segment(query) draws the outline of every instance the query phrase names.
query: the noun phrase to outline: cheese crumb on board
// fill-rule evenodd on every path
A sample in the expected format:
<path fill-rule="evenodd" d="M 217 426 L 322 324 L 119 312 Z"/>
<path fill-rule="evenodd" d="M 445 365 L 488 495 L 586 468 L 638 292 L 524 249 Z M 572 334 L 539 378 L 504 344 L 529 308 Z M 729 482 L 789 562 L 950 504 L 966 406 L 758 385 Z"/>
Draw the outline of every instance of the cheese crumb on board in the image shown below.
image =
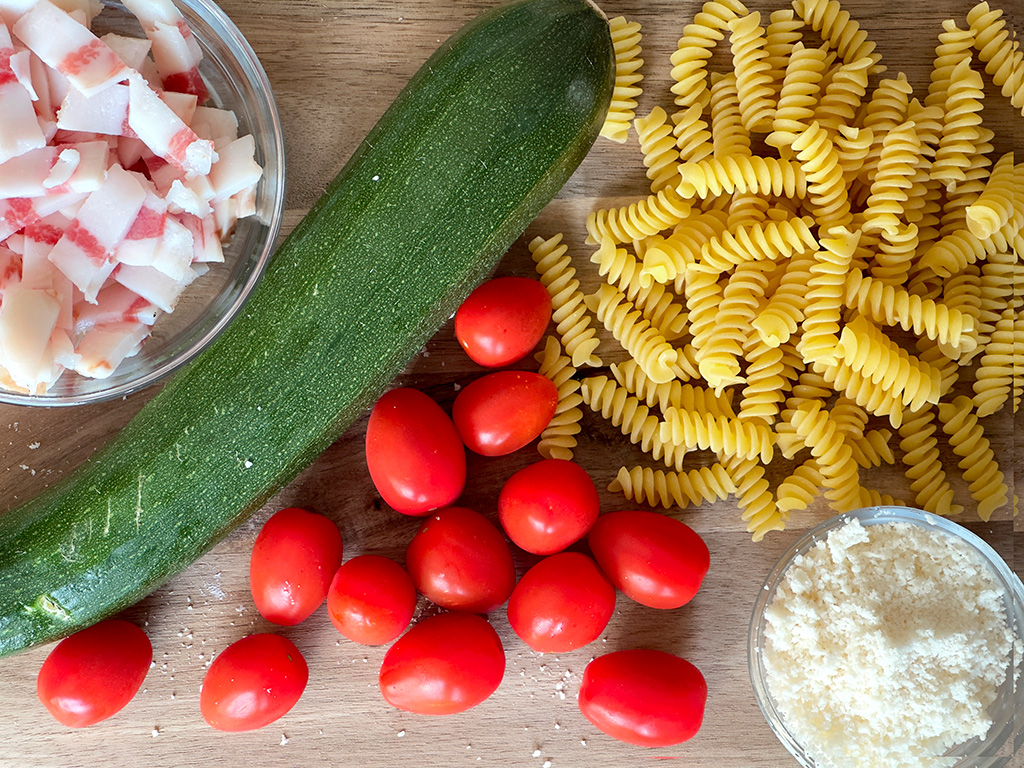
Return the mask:
<path fill-rule="evenodd" d="M 992 722 L 987 712 L 1007 674 L 1013 642 L 1004 607 L 1005 591 L 992 571 L 968 545 L 944 533 L 905 523 L 882 523 L 866 526 L 855 519 L 835 530 L 790 564 L 767 611 L 763 657 L 769 690 L 793 735 L 822 768 L 896 768 L 921 765 L 926 758 L 929 766 L 954 765 L 956 758 L 939 758 L 955 745 L 986 734 Z"/>

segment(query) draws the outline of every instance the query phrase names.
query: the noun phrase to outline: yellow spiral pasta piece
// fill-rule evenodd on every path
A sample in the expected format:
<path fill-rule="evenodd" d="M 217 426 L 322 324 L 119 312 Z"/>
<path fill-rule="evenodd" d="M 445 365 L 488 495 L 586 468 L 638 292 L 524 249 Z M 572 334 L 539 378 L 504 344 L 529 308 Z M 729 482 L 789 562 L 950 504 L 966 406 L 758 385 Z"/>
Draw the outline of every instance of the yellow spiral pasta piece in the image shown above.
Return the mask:
<path fill-rule="evenodd" d="M 710 106 L 712 121 L 711 126 L 714 156 L 719 158 L 730 156 L 752 156 L 750 132 L 743 124 L 736 74 L 732 73 L 725 75 L 711 73 Z M 697 158 L 690 158 L 692 163 Z"/>
<path fill-rule="evenodd" d="M 558 233 L 550 238 L 536 237 L 528 246 L 541 281 L 551 297 L 553 310 L 552 317 L 563 345 L 577 368 L 585 365 L 599 366 L 603 363 L 594 353 L 600 342 L 596 335 L 596 331 L 590 324 L 590 316 L 585 307 L 583 294 L 579 289 L 580 283 L 575 277 L 576 271 L 571 265 L 571 258 L 567 253 L 567 247 L 562 241 L 562 234 Z"/>
<path fill-rule="evenodd" d="M 1006 23 L 1001 17 L 1002 11 L 990 9 L 987 2 L 981 2 L 968 12 L 967 21 L 975 38 L 974 42 L 980 60 L 986 64 L 985 68 L 995 84 L 1001 88 L 1002 95 L 1010 100 L 1011 104 L 1024 113 L 1024 53 L 1020 49 L 1018 43 L 1005 27 Z"/>
<path fill-rule="evenodd" d="M 788 341 L 797 330 L 804 317 L 804 311 L 808 302 L 808 290 L 812 266 L 815 262 L 814 254 L 805 253 L 794 257 L 787 263 L 785 273 L 778 288 L 752 322 L 752 327 L 756 330 L 761 341 L 770 346 L 777 347 Z"/>
<path fill-rule="evenodd" d="M 819 494 L 823 488 L 824 482 L 817 460 L 812 457 L 807 459 L 779 484 L 776 490 L 777 506 L 782 512 L 787 513 L 806 509 Z"/>
<path fill-rule="evenodd" d="M 722 464 L 717 463 L 709 467 L 703 467 L 685 472 L 664 471 L 638 466 L 631 469 L 624 467 L 620 468 L 616 478 L 608 487 L 609 491 L 623 493 L 626 499 L 633 502 L 666 508 L 683 508 L 724 499 L 738 490 Z"/>
<path fill-rule="evenodd" d="M 853 458 L 851 449 L 842 438 L 835 423 L 817 401 L 803 404 L 793 413 L 792 420 L 798 435 L 804 439 L 818 463 L 825 490 L 825 496 L 833 509 L 840 513 L 851 511 L 860 506 L 859 468 Z"/>
<path fill-rule="evenodd" d="M 972 352 L 977 342 L 970 336 L 974 328 L 974 318 L 960 310 L 916 295 L 866 276 L 860 270 L 852 270 L 846 277 L 844 303 L 877 323 L 894 326 L 957 348 L 961 352 Z"/>
<path fill-rule="evenodd" d="M 748 14 L 745 6 L 738 0 L 707 1 L 690 24 L 686 25 L 677 44 L 677 49 L 671 56 L 671 77 L 674 82 L 671 88 L 677 106 L 686 107 L 706 102 L 708 84 L 706 64 L 718 42 L 723 41 L 729 20 Z"/>
<path fill-rule="evenodd" d="M 815 221 L 809 217 L 800 217 L 778 222 L 773 221 L 739 228 L 712 239 L 702 249 L 700 259 L 693 265 L 692 269 L 717 273 L 725 272 L 744 262 L 754 260 L 778 260 L 816 249 L 818 244 L 812 229 Z"/>
<path fill-rule="evenodd" d="M 939 371 L 905 351 L 861 315 L 848 323 L 840 334 L 838 356 L 855 371 L 867 377 L 876 385 L 897 397 L 914 412 L 928 403 L 937 403 L 941 392 L 941 377 Z"/>
<path fill-rule="evenodd" d="M 583 400 L 593 411 L 598 412 L 632 442 L 657 460 L 663 460 L 666 465 L 680 471 L 687 450 L 661 440 L 660 433 L 661 420 L 650 412 L 649 408 L 641 403 L 638 398 L 629 394 L 627 390 L 605 376 L 584 378 L 580 392 Z"/>
<path fill-rule="evenodd" d="M 745 262 L 736 268 L 724 290 L 713 324 L 713 330 L 705 337 L 694 336 L 694 345 L 698 352 L 699 371 L 711 387 L 719 393 L 724 387 L 742 382 L 740 360 L 750 326 L 768 284 L 766 265 L 759 262 Z"/>
<path fill-rule="evenodd" d="M 726 194 L 756 192 L 761 194 L 791 197 L 805 197 L 808 189 L 808 181 L 802 168 L 797 164 L 768 157 L 727 156 L 729 157 L 709 159 L 696 163 L 683 163 L 679 169 L 682 180 L 678 190 L 684 199 L 703 198 Z"/>
<path fill-rule="evenodd" d="M 664 413 L 664 420 L 660 426 L 660 436 L 663 442 L 688 450 L 711 450 L 721 455 L 750 459 L 759 458 L 762 463 L 769 463 L 773 455 L 774 435 L 768 427 L 723 416 L 714 416 L 710 414 L 700 414 L 678 408 L 668 408 Z"/>
<path fill-rule="evenodd" d="M 939 233 L 942 238 L 961 229 L 967 229 L 966 209 L 980 198 L 990 174 L 991 159 L 989 155 L 993 150 L 994 131 L 981 124 L 977 128 L 978 138 L 974 145 L 974 154 L 968 157 L 968 163 L 963 173 L 964 178 L 956 183 L 955 189 L 951 190 L 945 185 L 941 209 Z M 936 179 L 937 184 L 944 185 L 943 181 Z"/>
<path fill-rule="evenodd" d="M 658 407 L 663 413 L 666 408 L 674 407 L 705 414 L 720 416 L 734 417 L 735 413 L 732 406 L 732 391 L 728 390 L 721 395 L 702 387 L 690 385 L 677 380 L 658 384 L 651 381 L 643 372 L 634 359 L 611 367 L 611 371 L 617 383 L 651 407 Z"/>
<path fill-rule="evenodd" d="M 982 193 L 974 203 L 966 208 L 966 222 L 971 233 L 981 240 L 989 238 L 1008 224 L 1014 213 L 1015 196 L 1024 195 L 1024 164 L 1014 166 L 1014 152 L 1009 152 L 1001 157 L 995 165 Z"/>
<path fill-rule="evenodd" d="M 675 375 L 678 353 L 651 325 L 625 296 L 622 292 L 610 285 L 604 283 L 594 295 L 586 297 L 587 305 L 623 347 L 638 363 L 648 377 L 656 383 L 670 381 Z"/>
<path fill-rule="evenodd" d="M 757 420 L 769 426 L 773 424 L 785 397 L 786 385 L 783 349 L 779 347 L 771 347 L 759 339 L 746 349 L 745 354 L 747 365 L 745 373 L 746 381 L 739 407 L 739 418 L 746 420 Z"/>
<path fill-rule="evenodd" d="M 956 65 L 969 56 L 975 41 L 974 31 L 960 29 L 954 20 L 948 19 L 942 22 L 943 31 L 938 34 L 938 45 L 935 50 L 935 56 L 927 95 L 925 99 L 925 106 L 936 106 L 944 109 L 951 77 Z"/>
<path fill-rule="evenodd" d="M 984 350 L 973 386 L 974 394 L 974 406 L 979 417 L 985 417 L 1001 410 L 1010 396 L 1014 375 L 1015 350 L 1014 345 L 1015 340 L 1014 325 L 1017 313 L 1013 307 L 1007 307 L 1002 314 Z"/>
<path fill-rule="evenodd" d="M 970 334 L 975 341 L 975 350 L 960 352 L 960 348 L 938 342 L 938 346 L 941 352 L 948 357 L 958 359 L 961 365 L 967 365 L 976 353 L 981 352 L 986 339 L 981 332 L 980 323 L 982 300 L 980 271 L 977 265 L 971 264 L 955 275 L 943 281 L 942 301 L 948 307 L 959 310 L 973 319 L 975 327 Z"/>
<path fill-rule="evenodd" d="M 812 368 L 828 382 L 829 386 L 849 397 L 876 416 L 886 417 L 894 428 L 898 428 L 902 422 L 905 409 L 901 399 L 892 393 L 876 385 L 868 378 L 842 362 L 833 366 L 815 361 Z"/>
<path fill-rule="evenodd" d="M 910 98 L 913 88 L 903 73 L 899 73 L 895 79 L 883 79 L 875 89 L 867 106 L 863 122 L 863 127 L 871 130 L 874 138 L 872 147 L 866 158 L 859 178 L 867 184 L 872 182 L 880 154 L 884 137 L 892 130 L 907 121 Z"/>
<path fill-rule="evenodd" d="M 1019 410 L 1024 389 L 1024 319 L 1018 314 L 1014 321 L 1014 332 L 1013 347 L 1014 353 L 1012 370 L 1013 374 L 1012 381 L 1013 413 L 1016 414 Z"/>
<path fill-rule="evenodd" d="M 839 131 L 840 126 L 852 124 L 859 111 L 868 87 L 868 73 L 877 61 L 869 56 L 859 59 L 841 63 L 836 69 L 824 89 L 824 93 L 815 110 L 814 118 L 829 134 L 833 141 Z"/>
<path fill-rule="evenodd" d="M 870 417 L 864 408 L 846 396 L 839 396 L 830 411 L 830 415 L 842 435 L 849 440 L 863 437 Z"/>
<path fill-rule="evenodd" d="M 943 182 L 951 192 L 958 183 L 966 179 L 965 170 L 970 164 L 970 159 L 977 151 L 984 93 L 981 75 L 970 68 L 970 59 L 964 59 L 953 69 L 948 89 L 942 134 L 931 171 L 932 177 Z"/>
<path fill-rule="evenodd" d="M 801 39 L 805 22 L 801 19 L 796 17 L 795 11 L 791 9 L 779 9 L 771 13 L 768 26 L 766 27 L 765 50 L 767 54 L 765 61 L 769 66 L 768 73 L 772 80 L 774 90 L 776 94 L 780 91 L 790 58 L 795 47 Z"/>
<path fill-rule="evenodd" d="M 826 131 L 816 122 L 812 122 L 810 127 L 800 132 L 794 140 L 792 147 L 805 174 L 808 186 L 807 195 L 821 227 L 827 229 L 833 227 L 850 227 L 853 221 L 847 189 L 835 148 Z"/>
<path fill-rule="evenodd" d="M 740 194 L 732 196 L 728 209 L 727 229 L 731 231 L 759 225 L 766 222 L 770 215 L 770 201 L 765 197 L 754 194 Z"/>
<path fill-rule="evenodd" d="M 852 438 L 848 440 L 854 460 L 859 466 L 867 469 L 880 466 L 884 464 L 895 464 L 895 457 L 890 444 L 892 433 L 887 430 L 869 430 L 859 438 Z"/>
<path fill-rule="evenodd" d="M 713 238 L 725 231 L 727 216 L 717 211 L 709 211 L 687 219 L 684 226 L 678 228 L 668 238 L 652 238 L 643 256 L 643 274 L 660 283 L 677 281 L 676 292 L 680 291 L 687 268 L 700 256 L 703 246 Z"/>
<path fill-rule="evenodd" d="M 609 20 L 615 59 L 615 82 L 610 107 L 604 123 L 601 128 L 600 135 L 618 143 L 623 143 L 627 140 L 629 126 L 635 116 L 637 104 L 636 98 L 641 94 L 642 90 L 639 84 L 643 77 L 640 71 L 644 61 L 640 58 L 641 52 L 641 27 L 639 23 L 631 22 L 620 16 Z"/>
<path fill-rule="evenodd" d="M 776 504 L 768 482 L 765 478 L 765 468 L 753 460 L 746 460 L 736 456 L 728 458 L 722 462 L 737 488 L 736 494 L 737 502 L 742 510 L 741 519 L 747 523 L 747 531 L 751 533 L 753 541 L 760 541 L 769 531 L 785 529 L 785 517 Z"/>
<path fill-rule="evenodd" d="M 714 331 L 714 325 L 724 288 L 718 281 L 718 276 L 712 273 L 695 272 L 688 275 L 685 285 L 685 296 L 689 312 L 688 318 L 695 345 L 699 348 L 703 347 L 707 339 Z"/>
<path fill-rule="evenodd" d="M 797 348 L 807 362 L 819 362 L 831 365 L 835 364 L 844 287 L 851 260 L 861 235 L 842 228 L 829 230 L 827 237 L 819 239 L 820 248 L 810 269 L 811 276 L 807 285 L 807 299 L 802 326 L 803 333 Z"/>
<path fill-rule="evenodd" d="M 980 289 L 980 301 L 977 318 L 979 334 L 991 334 L 1004 309 L 1016 305 L 1015 295 L 1024 298 L 1024 265 L 1019 265 L 1016 256 L 1011 253 L 990 254 L 987 259 L 981 266 Z"/>
<path fill-rule="evenodd" d="M 639 138 L 644 165 L 647 169 L 647 176 L 651 181 L 651 190 L 655 193 L 668 186 L 678 186 L 678 162 L 679 154 L 667 113 L 660 107 L 655 107 L 647 117 L 634 119 L 634 126 Z"/>
<path fill-rule="evenodd" d="M 974 413 L 972 400 L 965 396 L 959 396 L 950 403 L 939 403 L 939 418 L 955 454 L 962 458 L 958 463 L 969 486 L 972 498 L 978 503 L 978 515 L 984 521 L 988 521 L 995 510 L 1007 504 L 1009 489 L 1003 481 L 1004 477 L 998 466 L 978 418 Z"/>
<path fill-rule="evenodd" d="M 863 169 L 869 153 L 874 143 L 874 133 L 872 129 L 864 127 L 860 128 L 847 125 L 840 125 L 834 140 L 835 147 L 844 179 L 849 187 Z"/>
<path fill-rule="evenodd" d="M 915 253 L 919 245 L 919 234 L 917 226 L 911 223 L 900 222 L 893 231 L 883 230 L 874 257 L 874 262 L 870 267 L 871 276 L 889 285 L 901 285 L 906 283 Z"/>
<path fill-rule="evenodd" d="M 690 202 L 683 199 L 675 189 L 666 188 L 644 199 L 623 207 L 599 210 L 589 214 L 586 223 L 588 233 L 587 244 L 592 245 L 600 243 L 605 237 L 610 237 L 616 243 L 624 243 L 643 239 L 668 229 L 682 221 L 690 214 L 692 207 Z"/>
<path fill-rule="evenodd" d="M 573 451 L 577 444 L 576 435 L 582 430 L 579 423 L 582 417 L 582 411 L 578 406 L 584 401 L 579 391 L 581 385 L 579 381 L 573 378 L 577 371 L 569 357 L 562 354 L 561 346 L 555 336 L 547 336 L 544 349 L 534 357 L 540 364 L 538 372 L 552 381 L 557 388 L 558 400 L 553 417 L 541 434 L 537 449 L 542 457 L 569 460 L 573 459 Z"/>
<path fill-rule="evenodd" d="M 936 438 L 935 411 L 934 407 L 927 407 L 918 412 L 908 415 L 906 420 L 899 428 L 901 453 L 906 476 L 911 483 L 911 490 L 915 495 L 915 505 L 935 514 L 948 516 L 961 514 L 964 508 L 954 503 L 954 491 L 947 481 Z"/>
<path fill-rule="evenodd" d="M 908 200 L 914 174 L 922 158 L 922 147 L 914 122 L 905 122 L 888 133 L 883 139 L 881 154 L 864 215 L 863 230 L 867 232 L 879 232 L 896 233 L 905 217 L 904 205 Z"/>
<path fill-rule="evenodd" d="M 767 132 L 770 128 L 770 123 L 775 107 L 774 83 L 767 58 L 765 31 L 760 24 L 760 13 L 754 12 L 729 22 L 730 42 L 743 125 L 749 131 Z"/>
<path fill-rule="evenodd" d="M 806 48 L 802 43 L 797 43 L 794 47 L 784 74 L 777 106 L 773 119 L 771 132 L 765 142 L 781 151 L 788 151 L 799 132 L 805 130 L 813 120 L 816 106 L 821 97 L 821 84 L 826 65 L 826 54 L 823 49 L 815 47 Z"/>
<path fill-rule="evenodd" d="M 991 255 L 1014 250 L 1014 241 L 1020 233 L 1012 221 L 991 237 L 983 240 L 978 238 L 966 229 L 957 230 L 935 243 L 921 256 L 920 263 L 941 277 L 949 277 L 963 271 L 966 267 Z"/>
<path fill-rule="evenodd" d="M 700 105 L 693 105 L 674 113 L 671 117 L 673 124 L 672 131 L 678 153 L 679 162 L 697 162 L 706 158 L 712 154 L 714 148 L 712 138 L 712 134 L 707 123 L 703 117 L 703 111 Z"/>
<path fill-rule="evenodd" d="M 656 331 L 670 341 L 680 338 L 686 330 L 687 316 L 684 308 L 663 285 L 655 283 L 647 276 L 642 273 L 642 263 L 624 249 L 618 249 L 607 237 L 598 251 L 593 254 L 590 260 L 598 265 L 599 274 L 611 284 L 619 288 L 651 324 Z"/>
<path fill-rule="evenodd" d="M 854 61 L 870 56 L 875 63 L 873 74 L 883 70 L 877 63 L 882 57 L 874 52 L 875 44 L 868 39 L 867 32 L 843 10 L 837 0 L 793 0 L 793 6 L 797 13 L 836 50 L 839 56 L 846 61 Z"/>

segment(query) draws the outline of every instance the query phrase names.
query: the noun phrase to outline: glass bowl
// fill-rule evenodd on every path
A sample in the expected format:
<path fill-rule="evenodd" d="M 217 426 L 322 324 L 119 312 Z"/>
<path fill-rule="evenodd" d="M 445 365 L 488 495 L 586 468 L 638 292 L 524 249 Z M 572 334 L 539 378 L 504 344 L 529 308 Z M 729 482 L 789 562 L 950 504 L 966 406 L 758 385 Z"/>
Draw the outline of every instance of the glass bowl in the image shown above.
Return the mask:
<path fill-rule="evenodd" d="M 224 263 L 210 265 L 210 271 L 194 281 L 182 295 L 173 313 L 160 315 L 140 353 L 125 360 L 107 379 L 92 379 L 67 370 L 45 395 L 27 395 L 0 389 L 0 403 L 36 406 L 69 406 L 117 398 L 142 389 L 162 379 L 204 350 L 240 310 L 258 281 L 274 248 L 283 213 L 285 178 L 283 132 L 269 81 L 254 51 L 228 16 L 211 0 L 174 0 L 204 52 L 200 70 L 210 93 L 209 105 L 234 111 L 238 119 L 239 136 L 250 134 L 255 138 L 256 160 L 264 170 L 257 189 L 256 215 L 239 220 L 234 235 L 224 247 Z M 132 37 L 144 36 L 138 21 L 120 3 L 104 1 L 104 9 L 92 24 L 97 35 L 114 32 Z"/>
<path fill-rule="evenodd" d="M 818 542 L 853 519 L 866 526 L 884 523 L 910 523 L 963 542 L 987 565 L 1004 592 L 1003 600 L 1008 626 L 1014 639 L 1005 680 L 997 691 L 997 697 L 987 710 L 993 722 L 984 739 L 975 738 L 957 745 L 945 753 L 950 768 L 1000 768 L 1007 764 L 1006 750 L 1012 750 L 1014 739 L 1020 740 L 1024 735 L 1014 730 L 1021 726 L 1021 714 L 1024 710 L 1024 684 L 1013 677 L 1021 671 L 1021 644 L 1024 640 L 1024 585 L 992 547 L 969 530 L 947 519 L 919 510 L 903 507 L 871 507 L 831 518 L 810 530 L 785 552 L 770 572 L 755 602 L 749 629 L 748 652 L 749 673 L 757 702 L 774 733 L 801 765 L 807 768 L 818 768 L 818 764 L 791 732 L 772 694 L 762 654 L 766 641 L 766 609 L 773 601 L 777 588 L 795 558 L 806 553 Z"/>

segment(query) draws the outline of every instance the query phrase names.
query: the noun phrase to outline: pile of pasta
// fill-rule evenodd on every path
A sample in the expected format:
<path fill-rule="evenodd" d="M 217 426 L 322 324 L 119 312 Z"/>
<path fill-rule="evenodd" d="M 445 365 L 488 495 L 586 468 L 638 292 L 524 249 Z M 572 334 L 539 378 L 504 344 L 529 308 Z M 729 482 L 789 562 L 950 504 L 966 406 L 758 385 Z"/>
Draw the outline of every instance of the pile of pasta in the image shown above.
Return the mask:
<path fill-rule="evenodd" d="M 560 407 L 539 445 L 542 455 L 571 459 L 584 406 L 598 412 L 665 467 L 622 467 L 611 487 L 634 501 L 672 508 L 735 497 L 754 540 L 784 527 L 792 512 L 807 508 L 821 492 L 835 511 L 900 501 L 861 484 L 862 470 L 902 461 L 915 505 L 943 516 L 962 513 L 940 456 L 939 436 L 952 448 L 981 519 L 1011 502 L 981 419 L 1020 403 L 1024 372 L 1024 321 L 1018 316 L 1024 296 L 1024 163 L 1015 164 L 1013 152 L 993 158 L 993 132 L 983 122 L 984 76 L 1024 115 L 1024 55 L 1001 13 L 981 2 L 961 21 L 944 22 L 927 93 L 916 94 L 904 74 L 886 78 L 873 42 L 836 0 L 797 0 L 764 20 L 737 0 L 708 1 L 685 30 L 671 61 L 675 109 L 633 119 L 641 86 L 641 27 L 622 18 L 611 20 L 618 78 L 603 136 L 623 143 L 634 126 L 652 193 L 625 207 L 594 211 L 587 220 L 588 243 L 604 284 L 585 296 L 561 234 L 529 244 L 540 278 L 552 295 L 557 329 L 537 359 L 559 388 Z M 629 354 L 629 360 L 595 376 L 602 325 Z M 728 41 L 733 71 L 709 72 L 713 50 Z M 766 467 L 777 455 L 793 461 L 782 481 L 770 482 Z M 713 451 L 715 464 L 684 470 L 689 451 Z"/>

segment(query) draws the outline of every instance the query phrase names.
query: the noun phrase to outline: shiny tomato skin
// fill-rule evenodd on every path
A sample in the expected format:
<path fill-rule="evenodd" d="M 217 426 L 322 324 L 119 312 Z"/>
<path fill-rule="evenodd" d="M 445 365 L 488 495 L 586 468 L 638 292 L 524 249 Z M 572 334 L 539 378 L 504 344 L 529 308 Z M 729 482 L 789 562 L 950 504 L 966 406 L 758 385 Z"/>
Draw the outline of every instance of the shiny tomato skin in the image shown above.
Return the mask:
<path fill-rule="evenodd" d="M 615 588 L 590 557 L 576 552 L 563 552 L 543 559 L 525 573 L 516 586 L 509 600 L 507 614 L 512 629 L 533 650 L 544 653 L 562 653 L 571 651 L 596 640 L 605 629 L 614 611 L 616 599 Z"/>
<path fill-rule="evenodd" d="M 521 548 L 533 554 L 548 555 L 559 552 L 586 535 L 598 518 L 599 510 L 599 498 L 595 485 L 585 470 L 573 462 L 559 459 L 545 459 L 521 470 L 508 479 L 501 491 L 498 504 L 499 518 L 510 539 Z"/>
<path fill-rule="evenodd" d="M 215 658 L 205 676 L 200 695 L 201 714 L 208 724 L 219 730 L 233 732 L 253 730 L 266 726 L 286 714 L 300 699 L 308 680 L 308 668 L 304 657 L 289 639 L 274 634 L 261 633 L 244 637 L 228 646 Z"/>
<path fill-rule="evenodd" d="M 588 542 L 598 564 L 614 585 L 626 595 L 642 605 L 662 609 L 678 608 L 691 600 L 698 590 L 708 570 L 710 559 L 708 548 L 700 536 L 685 524 L 666 515 L 647 511 L 621 511 L 601 515 L 589 533 Z"/>
<path fill-rule="evenodd" d="M 483 456 L 500 456 L 509 454 L 523 447 L 538 437 L 549 424 L 557 406 L 558 396 L 557 389 L 550 379 L 537 373 L 522 371 L 499 371 L 479 377 L 461 390 L 453 405 L 453 417 L 457 430 L 467 448 Z"/>
<path fill-rule="evenodd" d="M 477 615 L 445 613 L 425 619 L 416 624 L 389 649 L 384 658 L 379 676 L 380 689 L 386 701 L 394 707 L 414 713 L 432 715 L 454 714 L 473 707 L 487 699 L 498 687 L 504 675 L 505 657 L 500 639 L 486 619 Z"/>
<path fill-rule="evenodd" d="M 515 585 L 516 573 L 510 548 L 500 530 L 477 511 L 461 507 L 449 507 L 433 514 L 424 522 L 407 549 L 406 566 L 418 591 L 434 603 L 449 610 L 473 613 L 486 613 L 500 606 L 507 600 Z"/>
<path fill-rule="evenodd" d="M 454 326 L 456 337 L 464 350 L 474 362 L 487 367 L 501 367 L 521 360 L 536 346 L 543 336 L 552 316 L 552 302 L 547 290 L 538 280 L 521 277 L 500 277 L 485 282 L 472 292 L 456 313 Z"/>
<path fill-rule="evenodd" d="M 256 538 L 250 560 L 250 585 L 254 603 L 262 616 L 275 624 L 289 626 L 297 624 L 315 612 L 325 599 L 332 579 L 342 560 L 342 538 L 337 526 L 327 517 L 298 508 L 285 508 L 269 518 Z"/>
<path fill-rule="evenodd" d="M 411 621 L 417 602 L 416 589 L 409 574 L 395 560 L 377 555 L 362 555 L 351 559 L 340 567 L 334 577 L 327 598 L 327 608 L 330 619 L 341 634 L 352 641 L 367 645 L 377 645 L 390 642 L 398 638 Z"/>
<path fill-rule="evenodd" d="M 145 632 L 130 622 L 110 618 L 63 639 L 50 653 L 42 665 L 37 678 L 37 695 L 52 716 L 61 724 L 72 727 L 86 727 L 110 717 L 125 707 L 140 688 L 152 662 L 152 646 Z"/>
<path fill-rule="evenodd" d="M 604 655 L 590 662 L 584 672 L 578 696 L 578 704 L 583 715 L 603 732 L 621 741 L 645 747 L 666 747 L 691 739 L 701 727 L 707 696 L 707 685 L 703 676 L 695 666 L 678 656 L 657 650 L 625 650 Z"/>
<path fill-rule="evenodd" d="M 426 394 L 412 388 L 400 388 L 389 391 L 378 400 L 371 413 L 367 427 L 365 443 L 367 465 L 374 485 L 384 501 L 398 512 L 413 516 L 423 516 L 434 510 L 451 504 L 461 495 L 466 479 L 466 451 L 452 421 L 440 406 Z"/>

